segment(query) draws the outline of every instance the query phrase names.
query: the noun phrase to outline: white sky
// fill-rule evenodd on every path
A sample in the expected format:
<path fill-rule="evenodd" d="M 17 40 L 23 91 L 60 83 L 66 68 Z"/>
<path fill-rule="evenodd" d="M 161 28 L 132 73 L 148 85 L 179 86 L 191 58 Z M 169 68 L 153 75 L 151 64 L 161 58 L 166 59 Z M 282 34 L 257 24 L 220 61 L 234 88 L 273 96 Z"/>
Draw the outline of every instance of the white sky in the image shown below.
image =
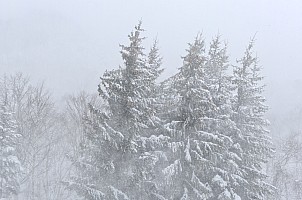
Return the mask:
<path fill-rule="evenodd" d="M 76 0 L 0 0 L 0 74 L 20 71 L 31 76 L 36 81 L 43 79 L 56 96 L 61 96 L 67 92 L 72 93 L 83 89 L 91 91 L 96 91 L 99 78 L 105 70 L 115 68 L 122 63 L 119 52 L 119 44 L 127 44 L 127 36 L 141 18 L 143 22 L 143 26 L 146 30 L 145 36 L 147 36 L 146 47 L 150 46 L 153 39 L 157 37 L 164 60 L 165 76 L 175 73 L 182 63 L 180 56 L 184 55 L 187 43 L 192 41 L 199 31 L 203 33 L 207 41 L 219 32 L 229 44 L 229 53 L 233 61 L 241 56 L 250 39 L 256 32 L 256 49 L 265 73 L 267 83 L 273 85 L 292 80 L 298 89 L 302 89 L 301 73 L 302 61 L 301 57 L 302 33 L 302 1 L 298 0 L 219 0 L 204 1 L 199 0 Z M 271 98 L 286 98 L 287 93 L 278 92 L 283 87 L 279 85 L 270 91 Z"/>

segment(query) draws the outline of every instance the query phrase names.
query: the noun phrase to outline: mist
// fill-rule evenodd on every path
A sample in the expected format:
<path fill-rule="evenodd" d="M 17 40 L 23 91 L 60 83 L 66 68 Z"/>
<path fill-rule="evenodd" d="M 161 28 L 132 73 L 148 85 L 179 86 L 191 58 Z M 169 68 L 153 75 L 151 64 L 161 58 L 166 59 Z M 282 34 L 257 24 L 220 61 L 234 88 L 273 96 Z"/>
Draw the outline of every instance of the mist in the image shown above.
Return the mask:
<path fill-rule="evenodd" d="M 300 1 L 263 1 L 259 2 L 249 1 L 242 2 L 232 1 L 225 2 L 217 1 L 208 2 L 192 1 L 187 2 L 183 1 L 146 1 L 142 2 L 134 1 L 112 1 L 108 2 L 100 1 L 8 1 L 1 1 L 0 7 L 1 53 L 1 72 L 24 72 L 31 75 L 34 80 L 45 80 L 55 95 L 59 97 L 69 91 L 75 92 L 79 88 L 95 92 L 95 86 L 99 81 L 98 77 L 107 69 L 111 69 L 122 63 L 118 53 L 119 45 L 127 41 L 127 35 L 132 29 L 133 25 L 142 19 L 150 44 L 157 37 L 161 48 L 161 53 L 164 58 L 163 66 L 165 70 L 163 77 L 176 72 L 182 61 L 180 57 L 184 55 L 185 46 L 198 32 L 202 32 L 208 41 L 216 34 L 220 34 L 229 43 L 229 47 L 233 60 L 240 56 L 250 38 L 256 35 L 257 45 L 257 52 L 264 70 L 269 92 L 275 94 L 273 84 L 289 84 L 290 88 L 297 84 L 301 85 L 300 70 L 299 47 L 302 42 L 301 7 Z M 283 89 L 277 93 L 284 97 L 290 95 Z M 274 102 L 275 97 L 268 97 L 269 101 Z M 294 98 L 286 98 L 288 102 Z M 72 76 L 67 75 L 72 71 Z"/>
<path fill-rule="evenodd" d="M 227 45 L 227 53 L 230 65 L 236 64 L 239 58 L 243 57 L 247 46 L 253 37 L 255 39 L 254 52 L 262 69 L 261 74 L 264 78 L 263 83 L 265 87 L 263 95 L 269 108 L 265 115 L 270 122 L 269 130 L 276 152 L 275 157 L 282 157 L 284 153 L 283 145 L 300 137 L 302 114 L 302 86 L 301 69 L 302 63 L 300 47 L 302 43 L 302 2 L 297 0 L 287 1 L 282 0 L 246 1 L 221 1 L 215 0 L 210 2 L 194 0 L 183 1 L 179 0 L 153 1 L 123 0 L 104 1 L 90 0 L 86 1 L 80 0 L 44 0 L 40 1 L 34 0 L 23 1 L 13 0 L 8 1 L 0 0 L 0 76 L 14 76 L 18 74 L 29 82 L 30 87 L 35 88 L 43 87 L 43 92 L 49 96 L 51 106 L 47 108 L 58 114 L 56 118 L 69 109 L 68 116 L 62 117 L 69 122 L 61 132 L 69 133 L 72 129 L 82 137 L 84 127 L 76 127 L 78 122 L 84 120 L 79 115 L 87 114 L 89 102 L 101 110 L 106 110 L 103 100 L 99 95 L 98 87 L 105 72 L 117 69 L 125 63 L 120 54 L 121 46 L 129 44 L 128 36 L 137 24 L 142 21 L 144 44 L 145 51 L 149 51 L 154 41 L 158 41 L 159 54 L 162 58 L 161 66 L 164 70 L 156 82 L 161 82 L 178 73 L 184 62 L 182 58 L 187 54 L 188 44 L 192 42 L 197 35 L 201 33 L 205 43 L 205 48 L 209 50 L 211 41 L 218 35 Z M 73 137 L 78 138 L 68 145 L 68 152 L 78 152 L 75 146 L 80 144 L 80 139 L 70 133 L 63 141 L 68 142 Z M 282 169 L 289 177 L 293 176 L 291 164 L 285 163 Z M 302 197 L 286 195 L 279 193 L 280 199 L 298 199 Z M 63 156 L 66 152 L 63 147 L 59 155 L 53 155 L 65 160 L 71 159 Z M 70 160 L 64 164 L 64 169 L 72 165 Z M 29 195 L 18 199 L 35 199 Z M 268 167 L 279 162 L 269 161 Z M 52 199 L 63 199 L 64 195 Z M 71 197 L 75 198 L 76 194 L 72 192 Z M 59 124 L 61 120 L 57 120 L 54 124 Z M 58 174 L 55 170 L 50 173 Z M 48 119 L 44 122 L 49 125 Z M 234 70 L 231 66 L 229 71 Z"/>

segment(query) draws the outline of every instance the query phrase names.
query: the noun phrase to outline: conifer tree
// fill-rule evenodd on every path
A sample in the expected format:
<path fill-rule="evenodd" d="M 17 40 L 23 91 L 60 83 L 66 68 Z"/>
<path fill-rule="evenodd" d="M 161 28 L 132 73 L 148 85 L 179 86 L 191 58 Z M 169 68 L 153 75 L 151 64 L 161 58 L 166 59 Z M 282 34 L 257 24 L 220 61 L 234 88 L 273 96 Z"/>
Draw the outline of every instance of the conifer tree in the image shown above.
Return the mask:
<path fill-rule="evenodd" d="M 8 198 L 14 195 L 18 194 L 20 186 L 19 183 L 19 179 L 21 168 L 21 164 L 19 160 L 16 148 L 19 143 L 20 135 L 17 131 L 17 126 L 12 116 L 12 113 L 8 110 L 7 103 L 7 99 L 1 100 L 0 115 L 0 199 Z"/>
<path fill-rule="evenodd" d="M 258 60 L 253 51 L 254 41 L 252 40 L 246 49 L 243 57 L 238 61 L 238 65 L 234 67 L 234 74 L 233 80 L 235 92 L 236 93 L 233 104 L 233 108 L 234 114 L 233 119 L 235 122 L 239 132 L 239 137 L 237 137 L 236 143 L 241 152 L 241 159 L 240 167 L 242 171 L 244 181 L 237 190 L 240 195 L 241 199 L 264 199 L 267 194 L 273 190 L 273 187 L 266 183 L 265 180 L 267 176 L 263 171 L 263 166 L 267 161 L 273 152 L 271 140 L 268 134 L 269 132 L 267 128 L 269 124 L 268 120 L 265 118 L 265 114 L 268 108 L 265 104 L 265 99 L 262 95 L 264 87 L 260 82 L 264 79 L 260 74 L 261 69 L 258 64 Z"/>
<path fill-rule="evenodd" d="M 166 175 L 167 184 L 165 190 L 168 191 L 166 195 L 167 199 L 192 199 L 227 200 L 240 199 L 239 193 L 237 193 L 236 188 L 240 187 L 241 182 L 244 182 L 239 164 L 241 159 L 237 145 L 233 142 L 238 136 L 236 125 L 232 119 L 233 114 L 231 101 L 233 97 L 230 85 L 231 77 L 227 75 L 228 65 L 228 58 L 226 54 L 226 46 L 222 47 L 219 37 L 214 38 L 210 46 L 208 56 L 205 52 L 204 41 L 198 36 L 193 43 L 190 45 L 179 73 L 167 80 L 162 85 L 162 94 L 166 103 L 167 108 L 162 114 L 162 118 L 166 121 L 166 126 L 172 141 L 170 145 L 172 152 L 169 158 L 170 164 L 163 170 Z"/>
<path fill-rule="evenodd" d="M 154 135 L 154 131 L 160 124 L 159 119 L 155 116 L 156 110 L 154 106 L 155 102 L 155 81 L 161 72 L 160 65 L 161 58 L 158 55 L 158 50 L 155 44 L 152 48 L 148 58 L 145 54 L 142 42 L 144 38 L 140 36 L 143 31 L 140 22 L 133 32 L 129 36 L 130 43 L 129 46 L 121 45 L 121 53 L 124 63 L 124 65 L 118 69 L 110 71 L 106 71 L 101 79 L 101 83 L 99 87 L 100 96 L 107 102 L 108 109 L 105 113 L 91 107 L 91 116 L 86 116 L 87 120 L 86 140 L 82 145 L 82 156 L 77 162 L 81 176 L 77 177 L 74 182 L 67 183 L 69 187 L 74 189 L 87 199 L 95 200 L 98 199 L 153 199 L 160 196 L 157 192 L 157 188 L 154 179 L 154 165 L 161 158 L 162 154 L 155 150 L 162 146 L 166 143 L 167 138 L 161 135 Z"/>
<path fill-rule="evenodd" d="M 208 87 L 205 81 L 205 67 L 207 59 L 205 53 L 204 42 L 199 35 L 192 44 L 189 44 L 189 48 L 185 57 L 183 57 L 184 62 L 179 73 L 172 77 L 167 82 L 167 90 L 174 91 L 175 104 L 172 99 L 168 99 L 169 109 L 164 116 L 167 122 L 166 126 L 170 133 L 172 154 L 170 161 L 170 165 L 163 170 L 166 175 L 166 179 L 169 190 L 167 195 L 168 199 L 208 199 L 212 197 L 213 193 L 211 185 L 211 181 L 214 176 L 214 166 L 212 161 L 219 156 L 218 152 L 223 150 L 222 147 L 223 135 L 215 135 L 211 128 L 215 122 L 213 118 L 217 110 Z"/>
<path fill-rule="evenodd" d="M 208 53 L 208 57 L 205 69 L 205 75 L 206 73 L 205 79 L 210 91 L 213 98 L 214 103 L 219 107 L 226 106 L 230 106 L 229 102 L 232 98 L 231 83 L 231 76 L 228 75 L 229 62 L 227 52 L 227 44 L 222 45 L 221 40 L 218 34 L 212 41 L 210 45 Z"/>
<path fill-rule="evenodd" d="M 208 53 L 208 57 L 205 70 L 206 72 L 205 76 L 206 82 L 212 97 L 217 110 L 214 117 L 216 121 L 215 126 L 212 126 L 212 131 L 217 132 L 215 133 L 224 137 L 222 138 L 227 138 L 222 144 L 224 151 L 219 157 L 220 159 L 216 161 L 218 170 L 212 182 L 213 192 L 211 199 L 240 199 L 239 195 L 236 191 L 236 188 L 240 187 L 241 183 L 243 180 L 241 169 L 238 167 L 241 160 L 240 156 L 240 152 L 234 142 L 238 136 L 236 125 L 232 119 L 233 114 L 232 105 L 231 103 L 233 99 L 231 80 L 232 77 L 228 74 L 229 63 L 227 53 L 227 45 L 221 43 L 220 36 L 219 36 L 214 37 L 210 45 Z"/>

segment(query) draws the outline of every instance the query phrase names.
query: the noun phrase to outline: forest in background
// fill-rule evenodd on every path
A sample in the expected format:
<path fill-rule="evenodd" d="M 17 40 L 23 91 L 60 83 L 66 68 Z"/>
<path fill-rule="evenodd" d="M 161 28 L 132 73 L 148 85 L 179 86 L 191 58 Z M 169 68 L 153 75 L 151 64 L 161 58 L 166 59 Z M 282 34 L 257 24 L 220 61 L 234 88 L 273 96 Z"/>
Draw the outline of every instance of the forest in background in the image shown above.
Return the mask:
<path fill-rule="evenodd" d="M 263 94 L 262 76 L 256 55 L 253 48 L 254 40 L 249 43 L 241 59 L 236 63 L 230 63 L 228 59 L 227 45 L 217 35 L 207 46 L 203 37 L 199 35 L 189 44 L 178 73 L 161 82 L 157 81 L 162 71 L 161 64 L 162 60 L 156 41 L 147 54 L 142 44 L 145 38 L 141 35 L 144 31 L 139 24 L 129 36 L 129 45 L 121 45 L 121 53 L 124 64 L 115 69 L 104 73 L 98 88 L 99 94 L 89 94 L 84 91 L 67 97 L 63 108 L 56 106 L 48 90 L 41 84 L 32 84 L 30 78 L 21 74 L 3 75 L 0 86 L 1 94 L 1 178 L 0 182 L 1 188 L 0 198 L 25 199 L 119 199 L 262 199 L 301 199 L 301 149 L 299 120 L 302 116 L 299 112 L 285 120 L 293 124 L 281 138 L 273 135 L 286 127 L 274 120 L 270 126 L 265 116 L 267 108 Z M 272 136 L 273 145 L 269 137 Z"/>

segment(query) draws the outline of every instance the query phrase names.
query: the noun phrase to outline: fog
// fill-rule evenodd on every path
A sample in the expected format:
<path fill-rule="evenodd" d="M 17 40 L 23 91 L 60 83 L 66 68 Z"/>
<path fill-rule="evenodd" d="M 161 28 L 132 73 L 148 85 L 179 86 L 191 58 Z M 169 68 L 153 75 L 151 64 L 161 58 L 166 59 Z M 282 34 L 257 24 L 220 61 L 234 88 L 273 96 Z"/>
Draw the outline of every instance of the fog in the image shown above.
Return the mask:
<path fill-rule="evenodd" d="M 208 41 L 218 33 L 228 42 L 233 61 L 240 57 L 249 39 L 256 35 L 256 49 L 265 74 L 268 87 L 269 99 L 272 109 L 284 108 L 284 105 L 290 105 L 298 103 L 297 96 L 292 90 L 296 91 L 302 85 L 300 73 L 302 62 L 299 49 L 302 42 L 302 12 L 301 14 L 302 4 L 299 0 L 287 1 L 283 0 L 271 1 L 213 1 L 209 2 L 197 1 L 109 1 L 68 1 L 47 0 L 39 1 L 10 1 L 0 0 L 0 42 L 1 72 L 13 72 L 20 71 L 30 75 L 35 80 L 44 80 L 58 98 L 67 92 L 73 92 L 82 89 L 94 91 L 104 70 L 116 67 L 122 62 L 119 53 L 119 44 L 127 42 L 127 35 L 138 21 L 142 20 L 145 31 L 145 35 L 150 43 L 156 38 L 159 40 L 160 50 L 163 57 L 164 75 L 175 73 L 182 62 L 180 57 L 184 55 L 186 46 L 200 31 Z M 275 99 L 284 99 L 281 101 L 276 103 Z M 295 94 L 295 98 L 287 97 Z M 283 84 L 287 85 L 285 90 Z"/>
<path fill-rule="evenodd" d="M 148 51 L 155 39 L 159 41 L 159 51 L 164 60 L 162 66 L 165 70 L 159 79 L 162 80 L 178 72 L 178 68 L 182 66 L 183 60 L 180 58 L 186 54 L 187 44 L 193 41 L 198 32 L 203 34 L 208 46 L 213 37 L 219 34 L 228 45 L 228 53 L 231 63 L 235 63 L 237 58 L 243 57 L 243 53 L 251 38 L 255 38 L 255 50 L 263 69 L 264 81 L 266 85 L 265 95 L 269 109 L 266 115 L 272 123 L 271 134 L 274 139 L 286 135 L 293 130 L 300 130 L 300 125 L 302 106 L 302 61 L 301 57 L 302 31 L 302 2 L 298 0 L 264 0 L 260 1 L 250 0 L 240 1 L 232 0 L 224 1 L 214 0 L 210 1 L 190 0 L 166 0 L 162 1 L 116 0 L 107 1 L 97 0 L 29 0 L 25 1 L 17 0 L 0 0 L 0 75 L 21 72 L 25 75 L 30 76 L 31 81 L 38 84 L 43 82 L 52 95 L 57 105 L 63 105 L 67 95 L 84 91 L 97 94 L 97 86 L 100 82 L 100 78 L 106 70 L 117 69 L 123 62 L 120 55 L 120 44 L 128 44 L 128 35 L 141 19 L 146 39 L 145 47 Z"/>

